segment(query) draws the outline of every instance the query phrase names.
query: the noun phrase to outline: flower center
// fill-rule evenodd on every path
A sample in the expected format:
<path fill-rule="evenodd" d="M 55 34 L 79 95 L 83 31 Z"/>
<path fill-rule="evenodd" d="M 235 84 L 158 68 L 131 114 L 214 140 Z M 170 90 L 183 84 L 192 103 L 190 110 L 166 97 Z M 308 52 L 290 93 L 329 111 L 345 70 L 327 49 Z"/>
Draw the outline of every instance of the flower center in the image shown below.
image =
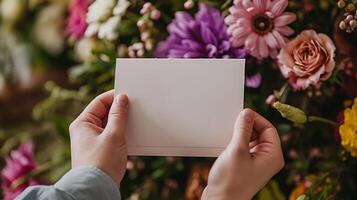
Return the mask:
<path fill-rule="evenodd" d="M 273 29 L 273 22 L 271 18 L 266 15 L 258 15 L 254 17 L 253 18 L 252 23 L 253 31 L 261 35 L 263 35 L 269 32 Z"/>

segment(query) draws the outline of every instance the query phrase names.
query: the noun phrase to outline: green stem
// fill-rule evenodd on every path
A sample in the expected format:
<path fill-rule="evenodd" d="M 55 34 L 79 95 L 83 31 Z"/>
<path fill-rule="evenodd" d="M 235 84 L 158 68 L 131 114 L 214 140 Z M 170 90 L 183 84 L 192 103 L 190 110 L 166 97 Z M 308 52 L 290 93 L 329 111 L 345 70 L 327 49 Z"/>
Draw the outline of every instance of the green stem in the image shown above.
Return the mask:
<path fill-rule="evenodd" d="M 224 10 L 228 8 L 232 2 L 232 0 L 226 0 L 222 6 L 221 5 L 221 10 Z"/>
<path fill-rule="evenodd" d="M 288 93 L 290 89 L 289 84 L 287 81 L 282 87 L 277 94 L 277 100 L 278 98 L 280 102 L 285 103 L 287 96 Z"/>
<path fill-rule="evenodd" d="M 315 121 L 329 124 L 335 126 L 336 126 L 339 124 L 331 120 L 324 118 L 316 116 L 308 116 L 308 121 L 311 122 Z"/>

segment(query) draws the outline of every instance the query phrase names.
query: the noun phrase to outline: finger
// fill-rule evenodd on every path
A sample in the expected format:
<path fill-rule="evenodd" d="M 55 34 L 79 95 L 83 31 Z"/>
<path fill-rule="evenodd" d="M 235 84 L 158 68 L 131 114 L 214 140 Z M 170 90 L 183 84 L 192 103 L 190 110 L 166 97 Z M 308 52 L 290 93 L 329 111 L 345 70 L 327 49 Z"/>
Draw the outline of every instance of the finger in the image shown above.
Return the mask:
<path fill-rule="evenodd" d="M 253 126 L 253 130 L 252 135 L 250 141 L 250 142 L 258 140 L 259 133 L 258 135 L 258 133 L 254 128 Z"/>
<path fill-rule="evenodd" d="M 88 105 L 82 112 L 77 119 L 81 121 L 84 121 L 89 122 L 98 126 L 103 127 L 103 120 L 108 114 L 111 105 L 113 101 L 114 91 L 112 90 L 107 92 L 106 92 L 98 96 L 88 104 Z"/>
<path fill-rule="evenodd" d="M 258 134 L 258 139 L 259 143 L 264 143 L 264 142 L 276 144 L 280 144 L 280 141 L 279 136 L 274 126 L 266 119 L 257 113 L 255 113 L 254 128 Z"/>
<path fill-rule="evenodd" d="M 248 153 L 249 147 L 249 143 L 251 139 L 253 131 L 254 123 L 254 112 L 250 109 L 244 109 L 239 115 L 235 124 L 233 137 L 230 144 L 234 145 L 240 149 L 246 149 Z"/>
<path fill-rule="evenodd" d="M 284 161 L 281 146 L 280 139 L 277 131 L 273 125 L 266 119 L 257 113 L 256 113 L 254 125 L 254 129 L 257 131 L 258 135 L 258 140 L 257 138 L 258 143 L 254 147 L 250 149 L 250 153 L 260 162 L 265 162 L 267 158 L 269 161 L 274 160 L 274 161 L 275 162 L 271 164 L 278 166 L 275 168 L 280 169 L 284 165 Z M 264 158 L 266 159 L 261 159 Z"/>
<path fill-rule="evenodd" d="M 258 144 L 259 144 L 257 140 L 253 141 L 252 140 L 249 144 L 249 149 L 255 148 L 254 147 Z"/>
<path fill-rule="evenodd" d="M 128 117 L 129 105 L 129 100 L 126 94 L 119 94 L 115 99 L 110 109 L 108 117 L 108 121 L 106 126 L 104 132 L 111 134 L 113 134 L 119 136 L 123 136 L 126 126 Z"/>

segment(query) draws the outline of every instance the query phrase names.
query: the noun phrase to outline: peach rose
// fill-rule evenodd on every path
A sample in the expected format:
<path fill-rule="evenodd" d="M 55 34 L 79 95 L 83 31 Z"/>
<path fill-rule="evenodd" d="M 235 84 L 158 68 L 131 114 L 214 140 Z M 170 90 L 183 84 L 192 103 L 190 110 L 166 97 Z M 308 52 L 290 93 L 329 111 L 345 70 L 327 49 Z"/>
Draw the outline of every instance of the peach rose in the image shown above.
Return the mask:
<path fill-rule="evenodd" d="M 288 78 L 290 83 L 294 89 L 305 89 L 311 85 L 316 85 L 321 80 L 326 80 L 330 77 L 335 66 L 334 56 L 335 46 L 331 39 L 326 35 L 321 33 L 317 34 L 314 30 L 305 30 L 294 39 L 288 42 L 286 46 L 282 48 L 278 56 L 279 67 L 284 77 Z"/>

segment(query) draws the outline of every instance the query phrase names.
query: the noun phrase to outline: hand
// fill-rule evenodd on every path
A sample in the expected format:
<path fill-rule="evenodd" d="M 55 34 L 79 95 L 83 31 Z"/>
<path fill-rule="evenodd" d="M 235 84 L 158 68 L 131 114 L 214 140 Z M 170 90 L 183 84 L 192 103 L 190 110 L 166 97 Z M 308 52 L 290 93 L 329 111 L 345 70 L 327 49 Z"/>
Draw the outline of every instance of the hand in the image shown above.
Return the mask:
<path fill-rule="evenodd" d="M 97 167 L 112 177 L 118 187 L 125 173 L 127 158 L 127 148 L 124 133 L 128 116 L 129 102 L 127 95 L 118 95 L 114 100 L 114 92 L 113 90 L 100 95 L 93 100 L 70 126 L 71 149 L 72 163 L 72 168 L 80 166 L 88 166 L 88 165 Z"/>
<path fill-rule="evenodd" d="M 284 165 L 284 161 L 279 137 L 275 128 L 264 118 L 255 112 L 249 109 L 245 109 L 240 113 L 235 125 L 233 136 L 228 146 L 215 162 L 210 172 L 207 186 L 203 192 L 202 199 L 235 200 L 246 200 L 250 199 L 269 181 L 272 176 L 282 169 Z"/>

